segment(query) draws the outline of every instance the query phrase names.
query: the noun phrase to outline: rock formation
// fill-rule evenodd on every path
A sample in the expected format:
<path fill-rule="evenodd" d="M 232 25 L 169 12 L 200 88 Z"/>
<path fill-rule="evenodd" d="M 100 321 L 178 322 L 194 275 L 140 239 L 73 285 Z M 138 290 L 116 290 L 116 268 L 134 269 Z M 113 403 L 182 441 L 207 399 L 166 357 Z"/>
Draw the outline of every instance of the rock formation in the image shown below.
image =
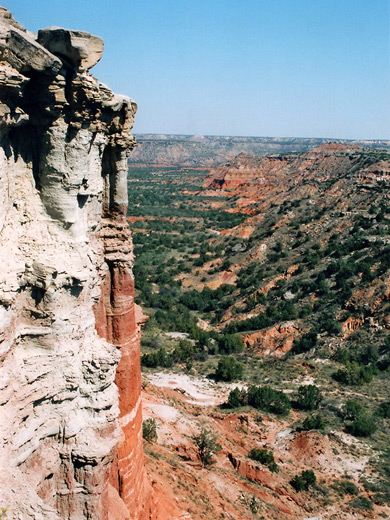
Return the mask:
<path fill-rule="evenodd" d="M 376 189 L 379 182 L 388 182 L 390 169 L 386 153 L 383 152 L 384 160 L 381 159 L 381 152 L 372 151 L 351 144 L 347 146 L 339 143 L 327 143 L 301 154 L 296 153 L 281 155 L 257 156 L 241 153 L 223 165 L 209 172 L 205 179 L 204 188 L 209 190 L 208 195 L 223 195 L 240 198 L 239 212 L 245 205 L 245 213 L 259 214 L 258 208 L 249 207 L 256 201 L 279 203 L 287 199 L 289 190 L 299 191 L 299 197 L 310 196 L 318 192 L 316 184 L 339 180 L 346 173 L 355 179 L 355 187 L 359 185 L 369 189 Z"/>
<path fill-rule="evenodd" d="M 35 35 L 24 30 L 4 8 L 0 8 L 0 407 L 0 507 L 6 507 L 8 519 L 143 519 L 149 517 L 150 492 L 143 469 L 142 430 L 140 399 L 139 334 L 134 315 L 131 238 L 125 219 L 127 204 L 127 156 L 135 142 L 130 133 L 137 105 L 129 98 L 115 94 L 87 71 L 99 61 L 103 51 L 103 40 L 84 32 L 51 27 Z"/>

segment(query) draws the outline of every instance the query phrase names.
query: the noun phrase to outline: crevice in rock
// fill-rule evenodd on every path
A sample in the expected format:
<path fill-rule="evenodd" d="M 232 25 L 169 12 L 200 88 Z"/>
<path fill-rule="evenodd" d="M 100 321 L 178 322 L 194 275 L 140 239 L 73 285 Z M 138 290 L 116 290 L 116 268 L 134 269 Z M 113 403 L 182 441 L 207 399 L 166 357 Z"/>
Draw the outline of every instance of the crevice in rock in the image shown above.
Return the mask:
<path fill-rule="evenodd" d="M 89 197 L 87 196 L 89 195 L 80 194 L 80 192 L 77 196 L 78 205 L 81 210 L 85 205 Z"/>
<path fill-rule="evenodd" d="M 32 287 L 31 292 L 31 296 L 34 301 L 36 306 L 38 306 L 42 301 L 44 297 L 45 293 L 46 292 L 42 289 L 37 287 Z"/>

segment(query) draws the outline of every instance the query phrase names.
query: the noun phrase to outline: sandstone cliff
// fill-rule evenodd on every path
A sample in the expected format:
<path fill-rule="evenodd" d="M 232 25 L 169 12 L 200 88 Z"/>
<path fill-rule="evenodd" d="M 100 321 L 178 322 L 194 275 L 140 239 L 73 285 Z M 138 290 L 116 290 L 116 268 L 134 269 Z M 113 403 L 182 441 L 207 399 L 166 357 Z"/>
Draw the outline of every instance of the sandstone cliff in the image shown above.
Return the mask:
<path fill-rule="evenodd" d="M 0 9 L 0 405 L 0 507 L 6 507 L 9 519 L 53 519 L 148 518 L 150 492 L 143 471 L 142 428 L 140 397 L 139 334 L 134 312 L 131 239 L 125 220 L 127 204 L 127 157 L 135 142 L 130 133 L 137 105 L 129 98 L 115 94 L 87 72 L 101 59 L 104 41 L 87 33 L 51 27 L 33 35 L 21 28 L 4 8 Z"/>

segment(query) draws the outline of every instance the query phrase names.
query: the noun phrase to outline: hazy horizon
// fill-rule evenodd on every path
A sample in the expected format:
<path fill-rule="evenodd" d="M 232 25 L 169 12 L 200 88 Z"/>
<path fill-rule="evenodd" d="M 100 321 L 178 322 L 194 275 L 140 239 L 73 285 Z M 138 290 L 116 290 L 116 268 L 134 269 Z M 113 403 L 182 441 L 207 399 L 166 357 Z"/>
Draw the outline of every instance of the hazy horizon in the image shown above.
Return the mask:
<path fill-rule="evenodd" d="M 389 28 L 390 0 L 317 0 L 248 0 L 244 3 L 237 0 L 146 0 L 141 3 L 134 0 L 85 0 L 81 3 L 74 0 L 0 0 L 0 4 L 10 10 L 16 19 L 31 31 L 53 25 L 84 30 L 100 36 L 106 41 L 102 61 L 90 72 L 117 92 L 131 96 L 139 106 L 134 129 L 134 133 L 262 137 L 316 138 L 360 140 L 390 140 L 390 45 Z"/>
<path fill-rule="evenodd" d="M 325 140 L 348 141 L 383 141 L 390 142 L 390 139 L 382 138 L 375 139 L 355 138 L 343 138 L 323 136 L 288 136 L 254 135 L 238 135 L 216 134 L 211 134 L 203 133 L 205 134 L 177 133 L 151 132 L 144 132 L 132 131 L 132 135 L 156 135 L 173 136 L 196 137 L 223 137 L 232 138 L 236 137 L 241 138 L 272 139 L 297 139 L 318 140 L 322 139 Z"/>

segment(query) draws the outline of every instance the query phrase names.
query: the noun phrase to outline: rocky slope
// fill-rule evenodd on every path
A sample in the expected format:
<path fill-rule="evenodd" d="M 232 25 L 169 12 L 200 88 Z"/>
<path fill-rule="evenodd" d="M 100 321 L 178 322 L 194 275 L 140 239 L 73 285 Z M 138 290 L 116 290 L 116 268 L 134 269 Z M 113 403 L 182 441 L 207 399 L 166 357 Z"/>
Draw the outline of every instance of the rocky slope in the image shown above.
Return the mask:
<path fill-rule="evenodd" d="M 87 72 L 99 61 L 103 51 L 103 40 L 87 33 L 51 27 L 32 34 L 21 28 L 4 8 L 0 8 L 0 392 L 0 507 L 6 507 L 8 519 L 143 519 L 150 515 L 150 491 L 143 468 L 140 395 L 139 334 L 134 311 L 131 238 L 125 220 L 127 204 L 127 157 L 135 142 L 130 133 L 137 106 L 130 98 L 117 95 Z"/>
<path fill-rule="evenodd" d="M 358 493 L 362 496 L 369 497 L 362 482 L 371 475 L 369 446 L 362 440 L 340 431 L 300 431 L 298 427 L 301 412 L 295 410 L 287 417 L 277 417 L 272 414 L 259 414 L 247 408 L 231 410 L 217 406 L 225 401 L 232 384 L 215 383 L 209 379 L 170 372 L 146 374 L 143 395 L 144 416 L 156 420 L 157 440 L 146 445 L 147 465 L 155 481 L 176 499 L 176 503 L 188 511 L 193 520 L 222 518 L 240 520 L 256 519 L 293 520 L 321 520 L 383 519 L 388 517 L 390 509 L 388 504 L 382 503 L 369 510 L 359 509 L 354 502 Z M 203 428 L 216 435 L 220 450 L 213 454 L 214 463 L 203 468 L 194 438 Z M 289 481 L 295 474 L 311 468 L 317 477 L 318 487 L 313 491 L 296 492 Z M 277 467 L 272 469 L 250 458 L 249 453 L 252 448 L 269 450 L 273 453 Z M 295 384 L 308 384 L 313 376 L 302 371 Z M 341 491 L 346 484 L 353 493 Z"/>
<path fill-rule="evenodd" d="M 323 145 L 303 154 L 256 156 L 241 154 L 221 167 L 210 172 L 204 183 L 205 193 L 219 201 L 222 210 L 249 215 L 241 225 L 225 231 L 224 238 L 229 237 L 246 241 L 229 253 L 230 275 L 235 275 L 240 286 L 235 303 L 245 294 L 239 305 L 241 309 L 234 318 L 229 311 L 225 316 L 226 320 L 245 320 L 265 311 L 264 301 L 274 304 L 290 299 L 296 306 L 307 304 L 316 312 L 321 306 L 317 299 L 334 303 L 347 311 L 344 316 L 338 309 L 336 314 L 346 336 L 363 325 L 373 322 L 386 329 L 388 321 L 388 268 L 386 260 L 389 240 L 388 191 L 390 176 L 390 155 L 385 151 L 377 151 L 333 143 Z M 258 338 L 248 338 L 248 344 L 266 342 L 263 331 Z M 316 278 L 324 285 L 324 292 L 317 290 Z M 279 337 L 276 330 L 270 329 L 268 333 L 275 339 Z M 260 266 L 263 270 L 260 281 L 255 273 Z M 211 276 L 204 281 L 211 287 L 214 280 Z M 280 339 L 284 341 L 291 334 L 286 332 Z M 199 275 L 204 277 L 207 264 Z M 191 285 L 195 287 L 198 280 L 191 280 Z M 246 305 L 251 297 L 251 306 Z"/>
<path fill-rule="evenodd" d="M 377 151 L 364 149 L 356 145 L 346 145 L 338 143 L 325 143 L 303 154 L 293 154 L 261 156 L 256 156 L 248 154 L 240 154 L 220 167 L 210 172 L 206 178 L 204 187 L 219 190 L 228 190 L 228 196 L 236 195 L 257 200 L 275 198 L 278 193 L 283 194 L 283 199 L 291 198 L 291 189 L 296 188 L 303 192 L 302 186 L 310 183 L 320 185 L 327 181 L 339 179 L 342 183 L 346 177 L 355 176 L 355 186 L 364 184 L 371 187 L 375 184 L 388 181 L 390 171 L 388 155 L 385 151 Z M 319 189 L 311 190 L 317 192 Z"/>

